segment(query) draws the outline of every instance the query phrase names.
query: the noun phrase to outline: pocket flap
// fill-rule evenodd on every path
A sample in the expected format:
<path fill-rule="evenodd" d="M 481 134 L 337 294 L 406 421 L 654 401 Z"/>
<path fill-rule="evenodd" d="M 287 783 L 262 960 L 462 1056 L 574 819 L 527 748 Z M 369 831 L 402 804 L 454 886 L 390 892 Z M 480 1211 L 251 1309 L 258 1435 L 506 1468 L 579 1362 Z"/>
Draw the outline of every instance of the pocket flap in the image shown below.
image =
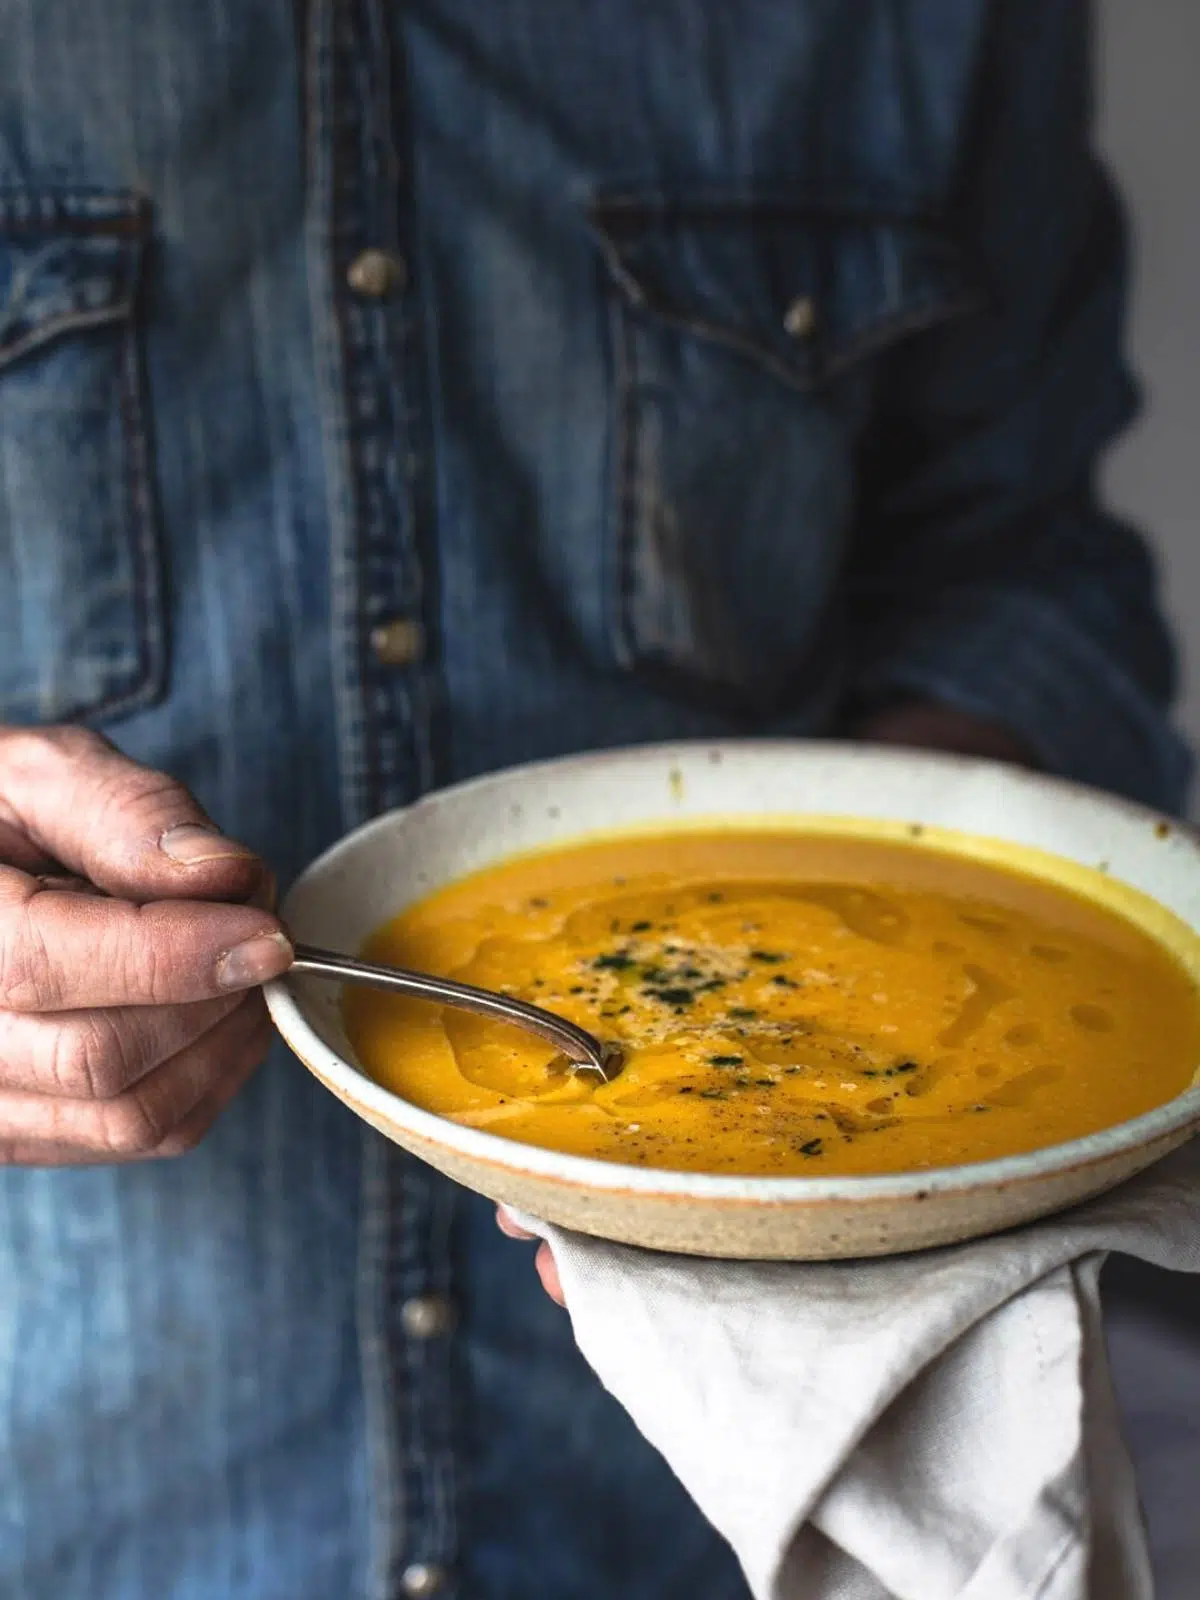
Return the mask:
<path fill-rule="evenodd" d="M 132 308 L 150 225 L 149 203 L 141 196 L 115 194 L 6 192 L 0 188 L 0 368 L 63 334 L 127 317 Z"/>
<path fill-rule="evenodd" d="M 632 305 L 762 362 L 787 381 L 801 387 L 813 386 L 875 349 L 978 304 L 956 244 L 936 224 L 917 216 L 864 214 L 814 204 L 751 200 L 708 203 L 622 196 L 594 201 L 590 218 L 614 284 Z"/>

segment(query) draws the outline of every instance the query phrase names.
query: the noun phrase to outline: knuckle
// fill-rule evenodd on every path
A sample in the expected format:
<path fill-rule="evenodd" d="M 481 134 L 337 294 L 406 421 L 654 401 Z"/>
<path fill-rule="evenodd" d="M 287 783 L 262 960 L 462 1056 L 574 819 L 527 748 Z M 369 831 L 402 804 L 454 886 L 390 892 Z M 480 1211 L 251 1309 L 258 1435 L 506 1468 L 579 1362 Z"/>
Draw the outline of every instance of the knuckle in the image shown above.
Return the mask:
<path fill-rule="evenodd" d="M 70 724 L 5 732 L 4 762 L 30 780 L 69 782 L 78 786 L 79 802 L 87 808 L 91 827 L 98 827 L 132 807 L 156 814 L 193 814 L 199 809 L 185 788 L 167 775 L 127 758 L 104 736 L 91 729 Z"/>
<path fill-rule="evenodd" d="M 95 1098 L 96 1083 L 93 1073 L 94 1066 L 85 1031 L 70 1024 L 65 1024 L 50 1035 L 46 1048 L 47 1061 L 44 1074 L 49 1087 L 54 1091 L 69 1098 Z"/>
<path fill-rule="evenodd" d="M 33 1011 L 51 1009 L 59 998 L 46 948 L 36 921 L 28 915 L 28 903 L 13 916 L 5 919 L 7 925 L 0 933 L 0 1006 L 15 1011 Z"/>
<path fill-rule="evenodd" d="M 175 1159 L 186 1155 L 198 1147 L 208 1135 L 216 1119 L 214 1115 L 190 1119 L 187 1124 L 174 1130 L 161 1140 L 151 1153 L 155 1158 Z"/>
<path fill-rule="evenodd" d="M 137 988 L 165 1003 L 178 985 L 178 975 L 176 964 L 152 939 L 139 949 L 128 948 L 125 954 L 124 970 L 128 987 L 131 991 Z"/>
<path fill-rule="evenodd" d="M 36 980 L 24 952 L 7 945 L 0 946 L 0 1005 L 9 1010 L 20 1011 L 35 1009 L 38 996 Z"/>
<path fill-rule="evenodd" d="M 50 1077 L 59 1092 L 77 1098 L 108 1100 L 117 1097 L 129 1082 L 138 1075 L 141 1065 L 140 1053 L 116 1020 L 101 1010 L 65 1024 L 54 1034 L 51 1049 Z"/>
<path fill-rule="evenodd" d="M 142 815 L 152 815 L 157 818 L 173 818 L 178 814 L 191 814 L 199 809 L 184 786 L 161 771 L 127 762 L 114 765 L 100 784 L 93 801 L 100 820 L 111 813 L 135 810 Z"/>
<path fill-rule="evenodd" d="M 90 729 L 71 724 L 62 724 L 37 728 L 10 730 L 5 737 L 5 761 L 24 770 L 35 773 L 64 762 L 83 762 L 111 752 L 112 746 L 103 736 Z"/>
<path fill-rule="evenodd" d="M 105 1147 L 113 1156 L 129 1158 L 150 1154 L 161 1144 L 169 1131 L 150 1110 L 143 1098 L 135 1092 L 130 1092 L 105 1105 L 103 1121 Z"/>
<path fill-rule="evenodd" d="M 170 939 L 155 938 L 142 917 L 141 909 L 133 906 L 120 908 L 109 920 L 103 945 L 102 968 L 105 992 L 112 997 L 112 1003 L 169 1004 L 179 984 L 180 958 Z"/>

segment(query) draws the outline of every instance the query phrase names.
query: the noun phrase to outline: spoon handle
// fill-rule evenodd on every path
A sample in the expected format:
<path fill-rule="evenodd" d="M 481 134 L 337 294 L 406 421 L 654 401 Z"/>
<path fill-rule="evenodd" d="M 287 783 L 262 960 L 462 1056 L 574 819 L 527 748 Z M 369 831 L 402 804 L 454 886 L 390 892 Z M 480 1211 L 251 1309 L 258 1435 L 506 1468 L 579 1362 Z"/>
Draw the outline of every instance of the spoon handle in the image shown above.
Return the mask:
<path fill-rule="evenodd" d="M 575 1067 L 596 1072 L 607 1081 L 612 1074 L 609 1063 L 610 1052 L 590 1034 L 562 1017 L 520 1000 L 500 993 L 406 969 L 362 961 L 308 945 L 296 944 L 291 972 L 383 988 L 520 1026 L 542 1037 L 564 1053 Z"/>

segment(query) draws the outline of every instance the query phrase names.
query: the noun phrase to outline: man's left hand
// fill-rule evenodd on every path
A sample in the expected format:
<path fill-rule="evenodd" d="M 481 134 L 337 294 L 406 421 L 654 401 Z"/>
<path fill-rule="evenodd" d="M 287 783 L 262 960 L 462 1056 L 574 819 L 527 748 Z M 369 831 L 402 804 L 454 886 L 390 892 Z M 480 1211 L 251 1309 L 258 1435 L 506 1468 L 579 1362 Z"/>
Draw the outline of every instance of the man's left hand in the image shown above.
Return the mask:
<path fill-rule="evenodd" d="M 561 1306 L 566 1306 L 552 1252 L 546 1242 L 541 1242 L 535 1255 L 535 1265 L 543 1287 L 552 1300 Z M 501 1205 L 497 1210 L 497 1222 L 502 1232 L 511 1238 L 521 1240 L 532 1240 L 535 1236 L 518 1227 L 507 1210 Z"/>

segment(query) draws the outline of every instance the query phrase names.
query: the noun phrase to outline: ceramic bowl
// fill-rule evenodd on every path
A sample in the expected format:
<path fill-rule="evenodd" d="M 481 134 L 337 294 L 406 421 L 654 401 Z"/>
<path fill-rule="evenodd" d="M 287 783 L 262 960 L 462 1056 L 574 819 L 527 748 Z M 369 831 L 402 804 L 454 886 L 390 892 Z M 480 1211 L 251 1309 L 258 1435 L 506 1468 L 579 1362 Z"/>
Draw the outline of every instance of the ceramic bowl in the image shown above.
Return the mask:
<path fill-rule="evenodd" d="M 509 855 L 599 832 L 735 822 L 773 826 L 806 823 L 900 837 L 917 832 L 978 856 L 1038 863 L 1022 849 L 1059 857 L 1055 875 L 1068 882 L 1074 865 L 1104 872 L 1115 905 L 1132 886 L 1193 928 L 1200 927 L 1200 848 L 1191 836 L 1146 810 L 1085 789 L 980 761 L 821 742 L 741 742 L 722 745 L 672 745 L 589 755 L 510 770 L 437 793 L 408 809 L 383 815 L 345 838 L 309 868 L 289 893 L 282 914 L 298 939 L 353 953 L 378 925 L 439 886 Z M 902 1175 L 808 1178 L 714 1176 L 628 1167 L 536 1148 L 454 1123 L 418 1108 L 373 1081 L 360 1066 L 342 1025 L 338 986 L 297 977 L 270 985 L 267 998 L 275 1023 L 297 1056 L 341 1100 L 390 1139 L 474 1191 L 556 1224 L 624 1242 L 667 1250 L 741 1259 L 832 1259 L 912 1251 L 997 1231 L 1060 1210 L 1118 1184 L 1184 1142 L 1200 1125 L 1200 1085 L 1144 1116 L 1073 1142 L 1005 1159 Z"/>

